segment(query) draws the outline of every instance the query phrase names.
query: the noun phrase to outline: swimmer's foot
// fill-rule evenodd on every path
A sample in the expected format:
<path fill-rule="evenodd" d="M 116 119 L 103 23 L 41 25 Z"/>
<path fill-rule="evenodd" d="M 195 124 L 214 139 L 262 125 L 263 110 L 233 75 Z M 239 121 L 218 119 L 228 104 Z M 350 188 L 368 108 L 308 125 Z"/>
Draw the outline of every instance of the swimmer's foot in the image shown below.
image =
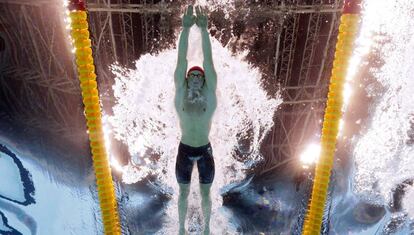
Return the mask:
<path fill-rule="evenodd" d="M 203 233 L 203 235 L 210 235 L 210 228 L 209 227 L 205 227 Z"/>
<path fill-rule="evenodd" d="M 179 235 L 187 235 L 188 234 L 185 229 L 186 228 L 180 228 L 179 231 Z"/>

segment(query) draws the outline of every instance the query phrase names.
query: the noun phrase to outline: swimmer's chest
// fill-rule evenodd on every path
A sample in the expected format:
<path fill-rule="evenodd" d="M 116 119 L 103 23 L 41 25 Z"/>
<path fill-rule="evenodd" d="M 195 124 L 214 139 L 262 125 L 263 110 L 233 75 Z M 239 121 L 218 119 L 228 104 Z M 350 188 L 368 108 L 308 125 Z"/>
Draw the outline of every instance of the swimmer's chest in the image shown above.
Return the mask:
<path fill-rule="evenodd" d="M 180 118 L 198 118 L 202 117 L 209 118 L 214 112 L 216 108 L 217 104 L 217 100 L 215 93 L 207 90 L 203 90 L 203 95 L 205 98 L 205 102 L 197 104 L 192 104 L 186 99 L 187 93 L 186 89 L 181 89 L 176 91 L 175 102 L 175 107 L 178 114 Z"/>

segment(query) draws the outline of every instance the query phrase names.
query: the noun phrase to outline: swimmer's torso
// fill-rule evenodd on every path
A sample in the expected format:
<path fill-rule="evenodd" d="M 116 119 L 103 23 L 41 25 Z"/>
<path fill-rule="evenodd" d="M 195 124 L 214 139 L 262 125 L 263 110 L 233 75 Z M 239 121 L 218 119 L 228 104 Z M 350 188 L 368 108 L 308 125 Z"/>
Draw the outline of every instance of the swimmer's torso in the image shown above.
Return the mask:
<path fill-rule="evenodd" d="M 215 92 L 211 90 L 206 87 L 203 87 L 202 94 L 205 98 L 205 102 L 197 104 L 191 104 L 187 99 L 187 92 L 186 88 L 182 88 L 176 89 L 175 98 L 175 106 L 179 119 L 181 130 L 182 137 L 181 138 L 181 142 L 185 144 L 189 145 L 193 147 L 197 147 L 205 145 L 210 142 L 208 138 L 211 126 L 212 117 L 216 108 L 217 104 L 217 98 Z"/>

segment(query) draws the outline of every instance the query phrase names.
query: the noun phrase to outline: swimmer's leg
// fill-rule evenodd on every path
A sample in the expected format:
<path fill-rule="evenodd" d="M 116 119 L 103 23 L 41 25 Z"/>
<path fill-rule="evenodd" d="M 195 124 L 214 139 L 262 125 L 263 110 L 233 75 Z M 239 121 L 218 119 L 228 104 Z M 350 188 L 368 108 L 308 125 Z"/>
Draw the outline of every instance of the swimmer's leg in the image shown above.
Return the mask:
<path fill-rule="evenodd" d="M 202 207 L 204 218 L 204 234 L 210 234 L 210 229 L 209 225 L 210 221 L 211 208 L 212 204 L 210 196 L 210 189 L 214 179 L 215 171 L 215 165 L 211 147 L 208 147 L 206 152 L 200 160 L 198 160 L 197 165 L 199 171 L 200 193 L 202 197 Z"/>
<path fill-rule="evenodd" d="M 188 200 L 187 199 L 189 194 L 190 188 L 190 182 L 189 184 L 185 184 L 179 183 L 180 192 L 179 193 L 178 205 L 179 223 L 179 233 L 180 235 L 184 235 L 185 233 L 185 222 L 187 211 L 188 204 Z"/>
<path fill-rule="evenodd" d="M 204 233 L 205 235 L 210 234 L 210 227 L 209 227 L 211 211 L 212 204 L 210 196 L 210 189 L 212 184 L 211 183 L 207 184 L 200 183 L 200 191 L 202 198 L 202 203 L 201 201 L 204 220 Z"/>
<path fill-rule="evenodd" d="M 185 234 L 185 223 L 187 211 L 188 203 L 187 199 L 189 194 L 190 188 L 191 177 L 192 171 L 194 164 L 192 160 L 190 160 L 186 153 L 182 151 L 182 145 L 180 144 L 178 153 L 177 157 L 175 170 L 177 183 L 179 184 L 178 212 L 179 218 L 179 234 L 181 235 Z"/>

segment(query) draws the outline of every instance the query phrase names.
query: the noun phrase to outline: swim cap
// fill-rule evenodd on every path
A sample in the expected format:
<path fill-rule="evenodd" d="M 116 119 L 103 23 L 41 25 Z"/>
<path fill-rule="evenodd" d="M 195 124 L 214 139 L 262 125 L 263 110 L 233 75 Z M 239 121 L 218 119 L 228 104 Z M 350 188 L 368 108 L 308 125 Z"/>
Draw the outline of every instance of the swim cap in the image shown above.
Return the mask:
<path fill-rule="evenodd" d="M 187 73 L 187 74 L 186 78 L 189 76 L 190 72 L 194 71 L 198 71 L 202 73 L 203 76 L 205 76 L 204 71 L 201 67 L 197 66 L 192 66 L 194 67 L 191 67 Z"/>

